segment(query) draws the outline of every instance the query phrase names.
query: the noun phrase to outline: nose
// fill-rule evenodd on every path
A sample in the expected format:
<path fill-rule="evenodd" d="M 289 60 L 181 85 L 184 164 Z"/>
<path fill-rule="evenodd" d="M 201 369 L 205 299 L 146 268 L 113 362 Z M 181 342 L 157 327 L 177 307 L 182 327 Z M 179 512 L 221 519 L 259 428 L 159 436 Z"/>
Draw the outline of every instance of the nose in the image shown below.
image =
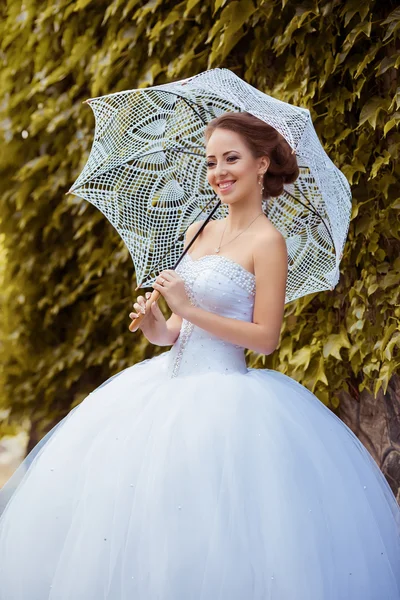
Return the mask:
<path fill-rule="evenodd" d="M 218 180 L 225 176 L 228 172 L 227 168 L 225 167 L 227 166 L 222 163 L 218 164 L 220 165 L 217 164 L 214 170 L 214 174 L 216 179 Z"/>

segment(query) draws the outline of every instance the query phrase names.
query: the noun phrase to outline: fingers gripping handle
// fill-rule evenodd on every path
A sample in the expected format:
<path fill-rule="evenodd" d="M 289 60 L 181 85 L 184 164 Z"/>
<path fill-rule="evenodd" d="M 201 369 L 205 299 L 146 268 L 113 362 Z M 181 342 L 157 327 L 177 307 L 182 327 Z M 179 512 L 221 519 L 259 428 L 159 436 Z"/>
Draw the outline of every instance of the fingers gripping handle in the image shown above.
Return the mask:
<path fill-rule="evenodd" d="M 137 318 L 133 319 L 129 326 L 129 331 L 133 332 L 137 330 L 143 320 L 146 319 L 149 313 L 151 305 L 155 302 L 157 302 L 161 295 L 157 290 L 153 290 L 153 291 L 150 297 L 146 302 L 145 308 L 146 312 L 145 314 L 140 314 Z"/>

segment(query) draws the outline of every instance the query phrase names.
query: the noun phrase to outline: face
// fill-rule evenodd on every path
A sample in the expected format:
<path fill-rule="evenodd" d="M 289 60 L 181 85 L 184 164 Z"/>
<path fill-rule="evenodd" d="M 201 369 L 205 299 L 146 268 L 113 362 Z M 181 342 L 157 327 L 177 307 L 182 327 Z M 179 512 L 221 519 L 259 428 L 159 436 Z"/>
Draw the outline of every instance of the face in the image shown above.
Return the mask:
<path fill-rule="evenodd" d="M 217 128 L 211 135 L 206 147 L 207 180 L 223 203 L 231 204 L 255 196 L 261 198 L 261 189 L 258 182 L 260 174 L 266 172 L 269 162 L 268 157 L 255 158 L 239 133 L 227 129 Z"/>

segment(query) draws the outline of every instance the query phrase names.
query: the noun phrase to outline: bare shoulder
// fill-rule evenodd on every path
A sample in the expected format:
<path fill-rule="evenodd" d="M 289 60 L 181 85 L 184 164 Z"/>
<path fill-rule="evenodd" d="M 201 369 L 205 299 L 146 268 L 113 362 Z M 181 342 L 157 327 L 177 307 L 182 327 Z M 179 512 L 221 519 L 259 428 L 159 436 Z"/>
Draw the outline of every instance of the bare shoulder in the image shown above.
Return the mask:
<path fill-rule="evenodd" d="M 254 237 L 253 248 L 253 255 L 255 270 L 259 265 L 273 262 L 282 268 L 284 268 L 287 263 L 288 258 L 286 241 L 282 233 L 268 220 L 264 221 Z"/>
<path fill-rule="evenodd" d="M 185 239 L 185 243 L 189 243 L 194 236 L 202 226 L 206 219 L 196 221 L 189 226 L 186 232 Z M 212 219 L 208 221 L 208 222 L 206 227 L 200 235 L 203 236 L 204 232 L 208 236 L 214 234 L 215 230 L 219 224 L 219 219 Z"/>
<path fill-rule="evenodd" d="M 185 247 L 188 245 L 193 238 L 204 222 L 204 220 L 199 220 L 189 225 L 189 226 L 186 231 L 185 236 Z"/>
<path fill-rule="evenodd" d="M 280 231 L 269 221 L 265 220 L 261 225 L 254 237 L 254 252 L 262 252 L 266 249 L 274 247 L 275 248 L 282 248 L 286 250 L 286 241 L 284 237 Z"/>
<path fill-rule="evenodd" d="M 204 220 L 198 220 L 189 225 L 188 229 L 187 227 L 186 235 L 190 233 L 196 233 L 200 227 L 201 227 L 204 222 Z"/>

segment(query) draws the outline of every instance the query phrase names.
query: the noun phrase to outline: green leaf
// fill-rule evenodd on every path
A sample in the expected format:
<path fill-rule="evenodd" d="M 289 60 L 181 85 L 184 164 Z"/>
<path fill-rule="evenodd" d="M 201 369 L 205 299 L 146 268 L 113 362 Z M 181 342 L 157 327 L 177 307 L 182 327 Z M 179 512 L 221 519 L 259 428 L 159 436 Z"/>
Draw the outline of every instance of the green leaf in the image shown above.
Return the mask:
<path fill-rule="evenodd" d="M 355 71 L 354 78 L 356 79 L 364 72 L 366 68 L 375 58 L 377 53 L 381 49 L 381 44 L 382 43 L 378 42 L 366 53 L 362 61 L 358 63 Z"/>
<path fill-rule="evenodd" d="M 352 18 L 357 14 L 359 14 L 362 22 L 368 14 L 369 10 L 369 3 L 362 3 L 357 0 L 347 0 L 341 12 L 341 16 L 344 17 L 344 27 L 347 27 Z"/>
<path fill-rule="evenodd" d="M 398 198 L 393 202 L 392 207 L 392 208 L 396 210 L 400 210 L 400 198 Z"/>
<path fill-rule="evenodd" d="M 360 114 L 359 125 L 360 126 L 367 122 L 375 129 L 376 127 L 376 122 L 380 111 L 382 110 L 386 111 L 388 107 L 388 99 L 383 98 L 379 96 L 374 96 L 369 99 L 363 107 Z"/>
<path fill-rule="evenodd" d="M 252 0 L 233 0 L 223 9 L 220 16 L 216 21 L 209 33 L 206 43 L 211 42 L 216 37 L 217 33 L 222 35 L 221 43 L 225 42 L 225 38 L 234 36 L 248 19 L 255 12 L 255 6 Z"/>
<path fill-rule="evenodd" d="M 285 337 L 281 342 L 279 348 L 279 356 L 280 360 L 282 363 L 287 360 L 291 361 L 290 360 L 292 356 L 293 352 L 293 338 L 291 337 Z"/>
<path fill-rule="evenodd" d="M 224 60 L 225 58 L 238 43 L 245 32 L 244 26 L 256 9 L 253 0 L 243 0 L 237 1 L 235 0 L 226 5 L 219 18 L 215 23 L 208 36 L 206 43 L 213 41 L 212 47 L 208 63 L 209 66 Z"/>
<path fill-rule="evenodd" d="M 386 394 L 388 385 L 393 373 L 394 373 L 400 364 L 393 361 L 391 362 L 387 362 L 383 364 L 379 370 L 379 374 L 375 379 L 374 393 L 376 396 L 381 386 L 383 389 L 383 393 Z"/>
<path fill-rule="evenodd" d="M 400 24 L 400 6 L 390 13 L 386 19 L 382 22 L 382 26 L 385 25 L 389 25 L 386 32 L 385 36 L 383 37 L 383 41 L 385 41 L 392 36 L 395 31 L 399 28 Z"/>
<path fill-rule="evenodd" d="M 341 170 L 345 175 L 349 181 L 350 185 L 353 181 L 353 178 L 356 173 L 366 173 L 366 169 L 365 165 L 360 159 L 354 158 L 351 164 L 343 165 Z"/>
<path fill-rule="evenodd" d="M 368 179 L 372 179 L 375 178 L 382 167 L 389 164 L 392 160 L 392 157 L 390 153 L 385 149 L 382 155 L 377 157 L 372 166 L 371 169 L 370 175 Z"/>
<path fill-rule="evenodd" d="M 363 319 L 358 319 L 357 321 L 353 323 L 349 329 L 349 333 L 354 333 L 354 332 L 362 330 L 364 327 L 365 320 Z"/>
<path fill-rule="evenodd" d="M 382 358 L 382 361 L 385 357 L 388 361 L 392 361 L 392 355 L 394 347 L 400 348 L 400 331 L 398 330 L 392 335 L 392 336 L 390 340 L 388 342 L 385 348 Z M 398 324 L 398 328 L 400 327 L 400 324 Z"/>
<path fill-rule="evenodd" d="M 324 360 L 322 356 L 318 358 L 314 358 L 312 366 L 309 370 L 306 375 L 305 382 L 308 388 L 309 387 L 313 393 L 314 392 L 318 382 L 322 381 L 327 387 L 328 383 L 328 380 L 326 376 Z"/>
<path fill-rule="evenodd" d="M 386 138 L 387 133 L 396 126 L 396 128 L 400 120 L 400 112 L 396 112 L 391 115 L 391 116 L 390 120 L 385 124 L 384 129 L 384 135 Z"/>
<path fill-rule="evenodd" d="M 350 342 L 347 335 L 347 331 L 343 328 L 342 328 L 339 334 L 330 334 L 327 338 L 325 343 L 323 347 L 323 356 L 326 358 L 330 356 L 334 356 L 339 361 L 343 360 L 340 351 L 343 348 L 350 348 L 351 346 Z"/>
<path fill-rule="evenodd" d="M 45 155 L 35 158 L 25 163 L 19 170 L 15 176 L 15 179 L 22 181 L 32 176 L 39 171 L 43 170 L 44 168 L 48 166 L 50 158 L 46 153 Z"/>
<path fill-rule="evenodd" d="M 216 0 L 214 1 L 214 5 L 213 16 L 214 16 L 216 12 L 226 4 L 228 0 Z"/>
<path fill-rule="evenodd" d="M 346 37 L 343 44 L 343 51 L 347 54 L 356 42 L 359 36 L 363 34 L 369 38 L 371 33 L 371 21 L 366 22 L 361 20 L 349 33 Z"/>
<path fill-rule="evenodd" d="M 398 65 L 399 58 L 399 54 L 396 54 L 392 56 L 384 57 L 383 59 L 376 68 L 377 72 L 377 76 L 379 76 L 383 74 L 389 69 Z"/>
<path fill-rule="evenodd" d="M 93 0 L 76 0 L 75 2 L 74 11 L 77 12 L 86 8 Z"/>
<path fill-rule="evenodd" d="M 194 8 L 199 4 L 200 0 L 188 0 L 186 4 L 186 8 L 184 14 L 185 19 L 193 9 Z"/>
<path fill-rule="evenodd" d="M 303 368 L 305 371 L 308 367 L 312 356 L 312 348 L 309 346 L 305 346 L 296 352 L 295 352 L 290 360 L 290 364 L 296 369 Z"/>
<path fill-rule="evenodd" d="M 373 294 L 379 287 L 380 286 L 376 283 L 374 283 L 370 285 L 367 290 L 367 295 L 369 296 Z"/>

